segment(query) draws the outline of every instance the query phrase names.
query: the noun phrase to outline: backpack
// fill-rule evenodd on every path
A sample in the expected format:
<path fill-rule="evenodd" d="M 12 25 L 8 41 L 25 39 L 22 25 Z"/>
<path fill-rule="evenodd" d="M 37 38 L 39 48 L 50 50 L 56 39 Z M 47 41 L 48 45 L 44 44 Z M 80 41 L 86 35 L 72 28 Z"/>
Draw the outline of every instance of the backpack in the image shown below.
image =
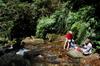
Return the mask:
<path fill-rule="evenodd" d="M 66 49 L 69 45 L 69 48 L 75 48 L 75 42 L 72 38 L 71 40 L 67 40 L 69 41 L 67 42 L 65 47 Z"/>
<path fill-rule="evenodd" d="M 69 48 L 75 48 L 75 42 L 73 39 L 67 42 L 69 42 Z"/>

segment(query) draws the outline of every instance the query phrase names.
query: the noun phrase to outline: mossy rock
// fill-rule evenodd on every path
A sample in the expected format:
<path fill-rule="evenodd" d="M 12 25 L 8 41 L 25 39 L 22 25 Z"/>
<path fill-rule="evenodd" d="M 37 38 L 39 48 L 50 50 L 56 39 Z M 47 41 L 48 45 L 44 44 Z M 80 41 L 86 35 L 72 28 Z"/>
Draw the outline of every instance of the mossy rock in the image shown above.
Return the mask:
<path fill-rule="evenodd" d="M 47 34 L 46 39 L 47 37 L 48 41 L 52 42 L 53 41 L 64 41 L 65 37 L 60 35 L 54 34 Z"/>
<path fill-rule="evenodd" d="M 44 42 L 44 40 L 42 39 L 31 37 L 27 37 L 21 41 L 21 45 L 23 43 L 26 45 L 32 45 L 43 44 Z"/>

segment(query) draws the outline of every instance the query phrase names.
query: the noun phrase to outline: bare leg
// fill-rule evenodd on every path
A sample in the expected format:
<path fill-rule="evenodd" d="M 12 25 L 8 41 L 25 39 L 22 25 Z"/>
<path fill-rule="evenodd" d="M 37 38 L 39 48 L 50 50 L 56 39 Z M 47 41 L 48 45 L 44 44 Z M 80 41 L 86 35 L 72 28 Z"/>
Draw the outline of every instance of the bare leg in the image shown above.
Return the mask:
<path fill-rule="evenodd" d="M 66 49 L 66 45 L 68 40 L 66 38 L 63 48 Z"/>

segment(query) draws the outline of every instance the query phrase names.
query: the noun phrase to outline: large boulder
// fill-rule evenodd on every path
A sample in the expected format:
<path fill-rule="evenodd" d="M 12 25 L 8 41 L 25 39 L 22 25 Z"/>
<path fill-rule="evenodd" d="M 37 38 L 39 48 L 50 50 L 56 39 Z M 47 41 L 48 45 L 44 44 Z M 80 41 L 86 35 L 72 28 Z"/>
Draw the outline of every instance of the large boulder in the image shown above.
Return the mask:
<path fill-rule="evenodd" d="M 44 40 L 43 39 L 35 38 L 32 36 L 31 37 L 27 37 L 21 41 L 21 44 L 25 43 L 23 44 L 27 45 L 32 45 L 43 44 L 44 42 Z"/>
<path fill-rule="evenodd" d="M 80 58 L 84 57 L 82 53 L 81 52 L 74 49 L 72 49 L 68 51 L 67 54 L 68 55 L 73 58 Z"/>

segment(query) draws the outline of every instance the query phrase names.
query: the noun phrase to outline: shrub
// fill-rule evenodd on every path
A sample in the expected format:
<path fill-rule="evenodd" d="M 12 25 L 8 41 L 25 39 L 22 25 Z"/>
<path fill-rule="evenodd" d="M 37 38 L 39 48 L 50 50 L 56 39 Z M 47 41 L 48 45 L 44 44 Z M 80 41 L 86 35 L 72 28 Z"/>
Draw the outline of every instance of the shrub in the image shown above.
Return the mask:
<path fill-rule="evenodd" d="M 36 36 L 41 38 L 45 38 L 46 36 L 45 32 L 46 34 L 47 32 L 47 30 L 46 29 L 51 27 L 49 26 L 53 26 L 52 25 L 55 21 L 55 19 L 51 17 L 43 17 L 42 19 L 38 20 L 39 22 L 37 26 L 37 29 Z"/>

